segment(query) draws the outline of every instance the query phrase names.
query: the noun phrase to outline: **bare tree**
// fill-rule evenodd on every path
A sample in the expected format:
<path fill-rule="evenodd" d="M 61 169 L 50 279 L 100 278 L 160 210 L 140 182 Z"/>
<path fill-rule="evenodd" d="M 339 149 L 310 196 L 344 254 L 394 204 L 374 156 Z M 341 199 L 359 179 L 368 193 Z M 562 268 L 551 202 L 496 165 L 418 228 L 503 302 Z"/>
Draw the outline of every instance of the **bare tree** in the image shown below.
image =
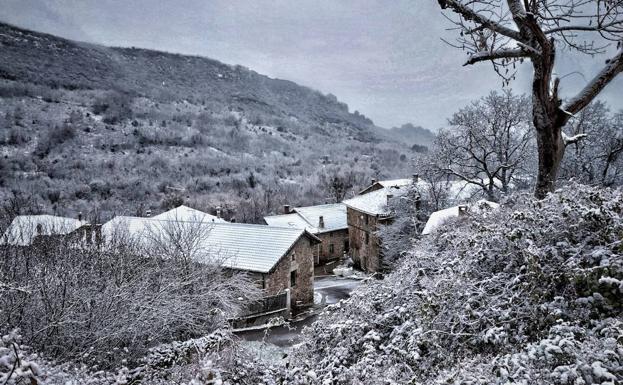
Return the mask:
<path fill-rule="evenodd" d="M 441 131 L 437 140 L 436 160 L 440 170 L 467 183 L 480 187 L 489 199 L 493 199 L 498 191 L 507 192 L 515 175 L 524 168 L 528 155 L 528 151 L 532 138 L 532 132 L 529 122 L 529 114 L 525 106 L 529 103 L 526 96 L 514 96 L 509 90 L 501 94 L 494 92 L 455 113 L 450 122 L 454 129 Z"/>
<path fill-rule="evenodd" d="M 577 141 L 584 136 L 567 136 L 562 130 L 569 120 L 589 104 L 623 69 L 623 2 L 618 0 L 437 0 L 442 9 L 450 9 L 458 18 L 449 18 L 460 34 L 454 46 L 469 52 L 465 66 L 485 61 L 491 62 L 495 71 L 502 77 L 505 84 L 514 78 L 516 63 L 529 59 L 533 66 L 532 97 L 532 118 L 537 134 L 539 166 L 535 191 L 535 196 L 541 198 L 554 189 L 557 173 L 567 145 Z M 581 91 L 564 102 L 559 94 L 561 79 L 554 75 L 557 48 L 568 49 L 591 55 L 608 53 L 611 45 L 616 45 L 617 52 L 594 78 L 588 82 Z"/>
<path fill-rule="evenodd" d="M 443 208 L 448 204 L 450 185 L 447 173 L 440 169 L 436 158 L 437 154 L 437 150 L 432 151 L 417 155 L 413 160 L 413 169 L 416 170 L 421 181 L 418 183 L 417 188 L 420 195 L 422 209 L 429 214 Z"/>
<path fill-rule="evenodd" d="M 320 174 L 320 184 L 323 190 L 326 191 L 328 197 L 334 202 L 340 202 L 344 200 L 349 191 L 351 191 L 356 182 L 356 177 L 353 171 L 341 172 L 338 170 L 334 170 Z"/>
<path fill-rule="evenodd" d="M 160 343 L 204 335 L 222 327 L 251 301 L 259 298 L 260 292 L 247 275 L 226 269 L 212 256 L 191 261 L 200 250 L 208 249 L 200 241 L 207 231 L 186 223 L 170 226 L 154 239 L 171 241 L 171 245 L 156 245 L 143 233 L 136 240 L 125 228 L 114 229 L 106 234 L 106 242 L 98 247 L 94 246 L 79 248 L 61 238 L 54 238 L 26 247 L 0 247 L 0 333 L 19 327 L 27 343 L 58 358 L 80 357 L 83 362 L 96 363 L 104 367 L 116 365 L 123 359 L 136 362 L 151 347 Z M 188 234 L 183 234 L 184 229 L 192 229 Z"/>
<path fill-rule="evenodd" d="M 620 185 L 623 181 L 623 159 L 621 155 L 623 151 L 623 110 L 612 115 L 605 103 L 597 101 L 588 106 L 580 113 L 573 127 L 573 135 L 588 135 L 592 140 L 586 140 L 575 143 L 568 153 L 561 166 L 561 176 L 574 177 L 584 183 L 591 184 L 600 184 L 606 186 Z"/>

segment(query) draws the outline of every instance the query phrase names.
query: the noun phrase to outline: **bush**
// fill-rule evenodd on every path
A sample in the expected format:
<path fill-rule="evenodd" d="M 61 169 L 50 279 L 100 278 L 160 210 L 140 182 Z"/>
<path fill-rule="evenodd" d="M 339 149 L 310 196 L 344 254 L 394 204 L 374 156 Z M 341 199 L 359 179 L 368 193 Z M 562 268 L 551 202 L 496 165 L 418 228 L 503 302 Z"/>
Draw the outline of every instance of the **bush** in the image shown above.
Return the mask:
<path fill-rule="evenodd" d="M 6 332 L 16 327 L 21 328 L 25 342 L 34 348 L 62 360 L 78 361 L 110 368 L 123 362 L 136 363 L 152 347 L 164 342 L 203 336 L 221 327 L 246 303 L 238 297 L 253 300 L 259 292 L 243 273 L 224 272 L 218 254 L 211 254 L 212 260 L 197 265 L 186 257 L 196 251 L 192 245 L 177 242 L 179 234 L 191 234 L 195 239 L 203 234 L 198 231 L 175 228 L 153 239 L 150 247 L 139 246 L 123 235 L 123 227 L 112 233 L 107 233 L 106 245 L 98 248 L 80 248 L 70 242 L 50 239 L 27 248 L 2 248 L 0 271 L 0 331 Z"/>
<path fill-rule="evenodd" d="M 355 292 L 347 302 L 333 307 L 306 331 L 307 341 L 293 362 L 300 372 L 313 369 L 320 382 L 347 384 L 352 383 L 506 384 L 511 383 L 566 384 L 571 383 L 617 383 L 623 381 L 622 351 L 615 341 L 623 337 L 622 318 L 623 258 L 620 238 L 623 233 L 623 192 L 570 184 L 541 202 L 528 195 L 515 195 L 494 214 L 473 214 L 451 221 L 435 236 L 421 239 L 412 246 L 396 270 L 382 281 L 372 283 Z"/>
<path fill-rule="evenodd" d="M 124 121 L 131 119 L 133 115 L 132 107 L 133 99 L 131 96 L 125 93 L 117 92 L 110 92 L 96 100 L 92 106 L 92 112 L 97 115 L 101 115 L 103 117 L 102 122 L 109 124 L 118 124 Z"/>

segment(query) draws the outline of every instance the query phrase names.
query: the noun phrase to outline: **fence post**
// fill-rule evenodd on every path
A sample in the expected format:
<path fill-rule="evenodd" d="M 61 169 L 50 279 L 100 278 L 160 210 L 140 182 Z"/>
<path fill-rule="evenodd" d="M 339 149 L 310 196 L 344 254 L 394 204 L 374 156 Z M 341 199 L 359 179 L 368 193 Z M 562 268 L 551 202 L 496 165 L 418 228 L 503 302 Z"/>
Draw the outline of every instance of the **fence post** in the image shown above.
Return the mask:
<path fill-rule="evenodd" d="M 286 295 L 286 307 L 288 311 L 289 314 L 291 314 L 291 292 L 289 288 L 287 289 L 285 289 Z"/>

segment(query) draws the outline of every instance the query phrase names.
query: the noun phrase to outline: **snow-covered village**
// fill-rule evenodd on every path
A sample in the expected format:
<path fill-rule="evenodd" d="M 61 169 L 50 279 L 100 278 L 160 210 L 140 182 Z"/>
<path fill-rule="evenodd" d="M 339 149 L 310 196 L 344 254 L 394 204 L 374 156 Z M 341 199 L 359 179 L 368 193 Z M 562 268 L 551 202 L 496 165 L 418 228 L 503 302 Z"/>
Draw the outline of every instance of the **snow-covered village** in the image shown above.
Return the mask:
<path fill-rule="evenodd" d="M 0 385 L 287 385 L 435 385 L 564 385 L 623 385 L 623 0 L 295 0 L 82 1 L 0 0 Z"/>

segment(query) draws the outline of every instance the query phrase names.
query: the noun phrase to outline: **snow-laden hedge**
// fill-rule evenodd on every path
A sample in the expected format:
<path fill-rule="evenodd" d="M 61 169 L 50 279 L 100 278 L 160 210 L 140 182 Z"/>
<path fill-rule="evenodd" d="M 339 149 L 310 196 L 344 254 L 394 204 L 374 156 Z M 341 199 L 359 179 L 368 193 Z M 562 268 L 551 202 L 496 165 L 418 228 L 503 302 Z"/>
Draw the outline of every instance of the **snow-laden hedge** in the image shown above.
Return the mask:
<path fill-rule="evenodd" d="M 574 184 L 566 187 L 540 202 L 527 195 L 515 196 L 494 213 L 484 217 L 476 214 L 455 220 L 434 236 L 417 241 L 395 272 L 356 291 L 348 301 L 335 305 L 306 331 L 307 341 L 292 361 L 297 370 L 287 373 L 293 382 L 332 384 L 390 384 L 394 383 L 451 384 L 613 384 L 623 382 L 623 257 L 623 194 L 619 191 L 603 190 Z"/>

